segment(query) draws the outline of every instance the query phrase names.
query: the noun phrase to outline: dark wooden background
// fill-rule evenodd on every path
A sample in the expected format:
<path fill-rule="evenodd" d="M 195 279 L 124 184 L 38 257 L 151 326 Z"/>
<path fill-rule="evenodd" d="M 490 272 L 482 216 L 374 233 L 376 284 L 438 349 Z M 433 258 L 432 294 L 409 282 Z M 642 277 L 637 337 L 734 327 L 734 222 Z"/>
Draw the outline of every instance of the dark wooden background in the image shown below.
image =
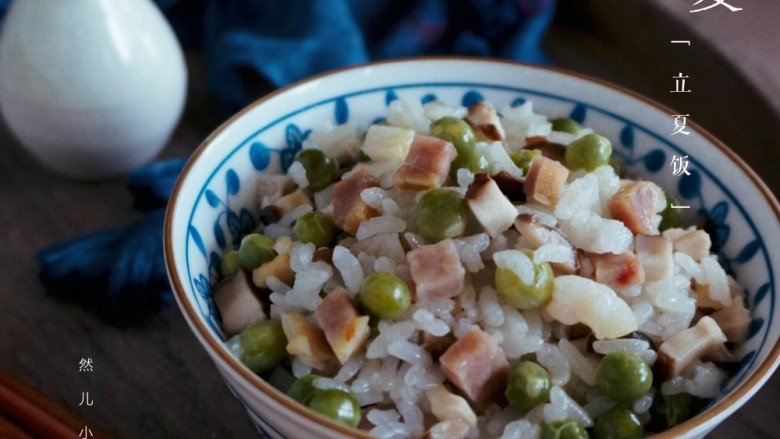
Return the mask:
<path fill-rule="evenodd" d="M 0 228 L 3 238 L 0 256 L 0 365 L 117 436 L 127 438 L 224 438 L 255 437 L 255 431 L 237 401 L 233 399 L 205 353 L 191 333 L 177 308 L 168 309 L 142 327 L 121 330 L 105 325 L 81 309 L 46 298 L 37 278 L 36 252 L 42 247 L 89 232 L 128 224 L 138 218 L 132 209 L 123 178 L 91 183 L 67 180 L 43 169 L 18 145 L 4 126 L 0 125 Z M 745 8 L 740 15 L 714 10 L 707 14 L 687 14 L 694 0 L 626 1 L 614 0 L 560 0 L 555 23 L 544 44 L 555 65 L 601 77 L 638 91 L 684 113 L 723 140 L 751 164 L 776 193 L 780 186 L 778 135 L 780 112 L 780 59 L 776 23 L 780 22 L 780 2 L 730 1 Z M 203 65 L 197 56 L 189 56 L 190 92 L 185 115 L 163 157 L 189 155 L 221 120 L 203 87 Z M 712 433 L 711 438 L 752 437 L 773 437 L 780 424 L 780 405 L 773 402 L 780 394 L 780 377 L 775 377 L 747 404 Z M 693 92 L 683 100 L 669 93 L 673 84 L 671 77 L 681 71 L 690 75 Z M 94 359 L 95 372 L 78 374 L 78 361 L 85 356 Z M 668 42 L 673 39 L 692 40 L 691 50 L 683 51 Z M 95 402 L 92 407 L 77 407 L 85 390 Z"/>

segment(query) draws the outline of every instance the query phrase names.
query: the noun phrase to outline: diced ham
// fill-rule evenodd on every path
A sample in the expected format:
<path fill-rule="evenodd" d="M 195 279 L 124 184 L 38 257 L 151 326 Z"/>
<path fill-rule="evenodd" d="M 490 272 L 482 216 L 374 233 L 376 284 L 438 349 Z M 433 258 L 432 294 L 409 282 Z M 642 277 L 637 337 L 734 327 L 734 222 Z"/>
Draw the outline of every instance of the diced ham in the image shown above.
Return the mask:
<path fill-rule="evenodd" d="M 506 136 L 505 131 L 494 107 L 486 103 L 481 101 L 469 107 L 466 119 L 473 128 L 478 139 L 485 141 L 503 141 Z"/>
<path fill-rule="evenodd" d="M 732 304 L 713 313 L 710 316 L 719 326 L 727 338 L 729 342 L 740 343 L 746 338 L 751 321 L 750 311 L 746 309 L 744 303 L 739 297 L 735 297 Z"/>
<path fill-rule="evenodd" d="M 643 181 L 625 183 L 619 191 L 608 200 L 607 205 L 611 218 L 623 222 L 628 229 L 635 234 L 658 235 L 659 231 L 654 218 L 659 197 L 660 190 L 654 183 Z"/>
<path fill-rule="evenodd" d="M 724 344 L 728 339 L 712 317 L 704 316 L 694 326 L 681 331 L 672 336 L 659 347 L 656 368 L 664 380 L 680 375 L 684 369 L 698 359 L 703 357 L 709 353 L 714 352 L 721 357 L 724 350 L 728 352 L 725 348 Z"/>
<path fill-rule="evenodd" d="M 236 273 L 218 283 L 214 288 L 213 297 L 222 319 L 225 336 L 230 337 L 240 332 L 253 323 L 267 318 L 263 308 L 263 304 L 255 294 L 248 275 L 244 270 L 239 269 Z"/>
<path fill-rule="evenodd" d="M 570 258 L 565 262 L 551 262 L 550 264 L 557 274 L 574 274 L 578 271 L 580 264 L 579 258 L 576 249 L 560 230 L 542 223 L 538 215 L 525 213 L 518 215 L 514 223 L 516 229 L 531 246 L 534 250 L 546 244 L 560 244 L 570 249 Z"/>
<path fill-rule="evenodd" d="M 432 413 L 439 421 L 456 420 L 460 420 L 471 426 L 477 424 L 477 416 L 464 398 L 452 393 L 443 385 L 440 384 L 426 391 L 426 397 L 430 405 Z"/>
<path fill-rule="evenodd" d="M 394 177 L 395 186 L 404 190 L 421 190 L 439 187 L 446 181 L 450 168 L 450 164 L 457 156 L 457 151 L 451 143 L 434 137 L 416 134 L 403 163 L 396 171 Z"/>
<path fill-rule="evenodd" d="M 462 335 L 440 358 L 441 367 L 444 374 L 475 406 L 479 410 L 483 410 L 500 392 L 504 388 L 508 369 L 508 364 L 504 353 L 493 338 L 476 326 L 472 326 L 469 330 Z"/>
<path fill-rule="evenodd" d="M 564 186 L 569 174 L 569 170 L 559 162 L 547 158 L 542 155 L 537 155 L 532 161 L 525 181 L 523 189 L 529 199 L 546 206 L 555 206 L 564 188 Z"/>
<path fill-rule="evenodd" d="M 326 295 L 323 301 L 315 310 L 315 316 L 328 342 L 339 361 L 343 364 L 347 361 L 357 352 L 363 348 L 369 337 L 370 330 L 368 325 L 369 317 L 359 315 L 348 294 L 343 288 L 337 288 Z"/>
<path fill-rule="evenodd" d="M 295 356 L 304 364 L 322 373 L 328 375 L 335 371 L 339 363 L 322 330 L 307 320 L 302 314 L 295 312 L 281 314 L 282 327 L 288 342 L 286 348 L 288 353 Z"/>
<path fill-rule="evenodd" d="M 464 286 L 465 270 L 462 265 L 454 242 L 450 238 L 434 244 L 424 245 L 407 253 L 407 258 L 411 277 L 415 285 L 415 302 L 425 305 L 443 299 L 451 298 L 459 294 Z"/>
<path fill-rule="evenodd" d="M 618 254 L 609 253 L 601 254 L 587 254 L 593 267 L 595 280 L 600 283 L 606 285 L 615 290 L 621 290 L 635 285 L 644 283 L 645 279 L 645 273 L 638 257 L 633 252 L 626 252 Z"/>
<path fill-rule="evenodd" d="M 360 195 L 363 190 L 370 187 L 378 187 L 380 183 L 379 179 L 364 168 L 358 168 L 348 177 L 335 184 L 333 192 L 333 211 L 334 221 L 337 226 L 351 234 L 355 234 L 359 226 L 363 221 L 372 217 L 378 216 L 379 212 L 367 204 L 361 199 Z"/>
<path fill-rule="evenodd" d="M 481 173 L 474 176 L 474 180 L 469 186 L 465 198 L 472 212 L 488 234 L 493 238 L 510 228 L 513 224 L 518 213 L 517 209 L 503 194 L 494 180 L 490 178 L 487 174 Z"/>
<path fill-rule="evenodd" d="M 664 231 L 663 235 L 672 242 L 674 251 L 686 254 L 699 263 L 710 254 L 711 239 L 708 233 L 703 230 L 692 227 L 688 229 L 669 229 Z"/>
<path fill-rule="evenodd" d="M 635 239 L 635 251 L 644 270 L 645 274 L 645 282 L 654 282 L 672 276 L 674 271 L 673 250 L 672 243 L 664 237 L 660 236 L 637 235 Z"/>

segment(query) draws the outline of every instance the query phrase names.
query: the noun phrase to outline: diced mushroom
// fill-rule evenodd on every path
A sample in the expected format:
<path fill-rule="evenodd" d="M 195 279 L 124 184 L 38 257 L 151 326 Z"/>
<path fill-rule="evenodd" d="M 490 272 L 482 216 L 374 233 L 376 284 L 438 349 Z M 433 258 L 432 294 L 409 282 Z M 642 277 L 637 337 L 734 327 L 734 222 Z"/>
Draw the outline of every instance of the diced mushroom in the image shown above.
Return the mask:
<path fill-rule="evenodd" d="M 355 233 L 362 222 L 367 219 L 373 217 L 378 216 L 379 212 L 367 204 L 361 199 L 360 195 L 363 190 L 370 187 L 377 187 L 381 184 L 377 177 L 364 168 L 359 168 L 352 173 L 349 177 L 336 183 L 333 192 L 333 218 L 336 225 L 351 234 Z"/>
<path fill-rule="evenodd" d="M 618 338 L 637 330 L 638 326 L 636 319 L 631 309 L 610 287 L 580 276 L 567 275 L 555 277 L 552 297 L 544 311 L 552 318 L 566 325 L 573 325 L 577 323 L 583 323 L 592 329 L 596 339 L 611 339 Z"/>
<path fill-rule="evenodd" d="M 525 213 L 519 215 L 516 219 L 514 223 L 516 229 L 531 246 L 534 250 L 546 244 L 559 244 L 564 246 L 570 250 L 570 258 L 565 262 L 551 262 L 551 266 L 555 270 L 556 274 L 573 274 L 578 271 L 580 264 L 579 258 L 576 249 L 560 230 L 542 223 L 538 215 Z"/>
<path fill-rule="evenodd" d="M 606 285 L 615 290 L 621 290 L 645 282 L 645 273 L 638 257 L 633 252 L 626 252 L 618 254 L 609 253 L 601 254 L 586 254 L 593 266 L 595 280 L 600 283 Z"/>
<path fill-rule="evenodd" d="M 555 206 L 564 188 L 564 186 L 569 174 L 569 170 L 559 162 L 547 158 L 542 155 L 538 155 L 532 160 L 523 188 L 528 198 L 546 206 Z"/>
<path fill-rule="evenodd" d="M 323 301 L 315 310 L 315 315 L 318 322 L 323 331 L 328 342 L 339 361 L 343 364 L 347 361 L 357 352 L 363 348 L 369 337 L 370 330 L 368 325 L 369 317 L 359 315 L 348 294 L 343 288 L 337 288 L 326 295 Z"/>
<path fill-rule="evenodd" d="M 702 260 L 698 267 L 700 267 L 704 278 L 699 283 L 699 279 L 694 278 L 693 287 L 698 299 L 700 300 L 699 307 L 709 307 L 715 309 L 720 309 L 726 306 L 730 306 L 733 301 L 729 284 L 728 276 L 724 269 L 719 263 L 716 255 L 710 255 Z"/>
<path fill-rule="evenodd" d="M 442 336 L 434 336 L 427 332 L 423 332 L 423 340 L 422 347 L 426 350 L 431 353 L 432 359 L 437 360 L 456 340 L 455 336 L 450 332 Z"/>
<path fill-rule="evenodd" d="M 429 428 L 423 435 L 423 439 L 467 439 L 470 430 L 470 426 L 462 421 L 458 420 L 448 420 L 446 421 L 440 421 Z"/>
<path fill-rule="evenodd" d="M 681 374 L 683 370 L 696 360 L 703 357 L 711 351 L 720 352 L 725 348 L 724 344 L 727 340 L 726 336 L 712 317 L 704 316 L 694 326 L 677 333 L 661 344 L 658 350 L 658 358 L 655 366 L 663 379 L 668 379 Z"/>
<path fill-rule="evenodd" d="M 697 308 L 713 310 L 720 310 L 725 306 L 721 303 L 710 298 L 710 293 L 709 284 L 703 284 L 698 282 L 694 279 L 691 279 L 691 287 L 696 300 L 696 304 Z"/>
<path fill-rule="evenodd" d="M 305 191 L 300 188 L 282 197 L 273 204 L 276 214 L 280 217 L 296 208 L 305 204 L 312 205 L 313 207 L 313 202 Z"/>
<path fill-rule="evenodd" d="M 295 356 L 304 364 L 320 372 L 328 375 L 335 371 L 339 363 L 322 330 L 307 320 L 302 314 L 295 312 L 281 314 L 281 321 L 284 333 L 288 341 L 286 349 L 289 354 Z"/>
<path fill-rule="evenodd" d="M 432 413 L 439 421 L 456 420 L 460 420 L 470 426 L 476 425 L 477 421 L 477 416 L 464 398 L 452 393 L 443 385 L 440 384 L 426 391 L 426 396 L 431 408 Z"/>
<path fill-rule="evenodd" d="M 667 229 L 662 235 L 671 241 L 675 252 L 685 253 L 699 263 L 710 254 L 711 239 L 708 233 L 703 230 L 692 227 L 688 229 Z"/>
<path fill-rule="evenodd" d="M 635 250 L 641 264 L 644 269 L 645 275 L 645 282 L 654 282 L 672 276 L 674 271 L 673 248 L 671 242 L 664 237 L 660 236 L 637 235 L 635 239 Z"/>
<path fill-rule="evenodd" d="M 473 182 L 469 186 L 465 198 L 472 212 L 488 234 L 494 238 L 508 229 L 513 225 L 514 221 L 518 214 L 517 208 L 505 197 L 497 185 L 495 181 L 486 174 L 482 173 L 476 175 Z"/>
<path fill-rule="evenodd" d="M 223 280 L 214 287 L 213 298 L 222 318 L 223 328 L 226 337 L 230 337 L 241 332 L 250 325 L 258 321 L 267 319 L 261 300 L 255 294 L 249 276 L 244 270 L 239 269 L 236 273 Z"/>
<path fill-rule="evenodd" d="M 565 156 L 566 146 L 556 143 L 549 142 L 545 136 L 535 136 L 526 138 L 525 142 L 524 149 L 538 150 L 542 155 L 552 160 L 562 163 L 565 161 Z"/>
<path fill-rule="evenodd" d="M 410 275 L 415 285 L 415 302 L 425 305 L 443 299 L 451 298 L 459 294 L 464 286 L 465 270 L 462 265 L 454 242 L 450 238 L 434 244 L 424 245 L 407 253 L 407 259 L 410 271 Z"/>
<path fill-rule="evenodd" d="M 413 140 L 415 136 L 414 130 L 394 126 L 372 125 L 367 130 L 364 142 L 361 150 L 373 160 L 378 161 L 389 161 L 394 162 L 397 166 L 402 164 L 408 153 Z"/>
<path fill-rule="evenodd" d="M 607 207 L 612 218 L 623 222 L 628 229 L 635 234 L 658 235 L 659 231 L 654 219 L 659 198 L 660 188 L 653 183 L 645 181 L 625 183 L 617 193 L 608 200 Z"/>
<path fill-rule="evenodd" d="M 290 266 L 290 256 L 287 252 L 282 254 L 279 254 L 272 260 L 263 264 L 252 271 L 252 279 L 254 284 L 260 288 L 269 288 L 267 281 L 268 277 L 273 276 L 275 277 L 285 284 L 292 286 L 295 277 L 295 273 Z"/>
<path fill-rule="evenodd" d="M 450 168 L 450 164 L 457 156 L 457 152 L 452 143 L 433 137 L 417 134 L 414 139 L 403 163 L 396 171 L 394 177 L 394 186 L 404 190 L 421 190 L 439 187 L 446 181 Z"/>
<path fill-rule="evenodd" d="M 473 128 L 476 135 L 479 140 L 488 141 L 501 141 L 505 139 L 506 134 L 494 107 L 486 103 L 481 101 L 469 107 L 466 119 Z"/>
<path fill-rule="evenodd" d="M 716 322 L 723 332 L 729 342 L 739 343 L 745 340 L 751 321 L 750 311 L 745 308 L 743 301 L 739 297 L 735 297 L 731 305 L 712 313 L 710 316 Z"/>
<path fill-rule="evenodd" d="M 462 335 L 440 358 L 441 367 L 444 374 L 474 405 L 478 410 L 482 410 L 497 397 L 500 397 L 500 391 L 504 388 L 508 369 L 508 364 L 504 353 L 493 338 L 476 326 L 472 326 L 469 330 Z"/>
<path fill-rule="evenodd" d="M 524 203 L 528 200 L 524 191 L 523 192 L 524 184 L 524 179 L 519 179 L 516 177 L 505 171 L 501 171 L 491 176 L 503 194 L 512 202 Z"/>
<path fill-rule="evenodd" d="M 257 197 L 260 206 L 264 208 L 272 205 L 285 195 L 291 192 L 295 189 L 295 184 L 291 177 L 286 175 L 270 174 L 262 174 L 259 180 L 258 187 Z"/>

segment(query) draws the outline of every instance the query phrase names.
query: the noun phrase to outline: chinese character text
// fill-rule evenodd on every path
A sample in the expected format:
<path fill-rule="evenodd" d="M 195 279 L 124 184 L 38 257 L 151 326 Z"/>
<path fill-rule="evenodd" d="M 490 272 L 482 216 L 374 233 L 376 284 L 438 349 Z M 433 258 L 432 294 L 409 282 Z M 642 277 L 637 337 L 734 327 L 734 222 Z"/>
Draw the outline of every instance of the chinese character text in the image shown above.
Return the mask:
<path fill-rule="evenodd" d="M 685 88 L 685 80 L 690 77 L 681 73 L 680 73 L 676 76 L 672 76 L 675 80 L 675 89 L 670 92 L 676 93 L 683 92 L 691 92 L 691 90 Z"/>
<path fill-rule="evenodd" d="M 92 372 L 93 370 L 93 360 L 90 358 L 81 358 L 79 362 L 79 372 Z"/>
<path fill-rule="evenodd" d="M 79 435 L 79 439 L 87 439 L 94 436 L 93 435 L 93 434 L 87 425 L 80 431 Z"/>
<path fill-rule="evenodd" d="M 710 0 L 711 4 L 701 8 L 689 11 L 690 13 L 694 13 L 708 10 L 717 6 L 723 6 L 727 8 L 732 12 L 742 11 L 742 8 L 735 7 L 726 2 L 726 0 Z M 705 0 L 697 0 L 693 6 L 695 6 L 703 2 Z"/>
<path fill-rule="evenodd" d="M 692 175 L 687 171 L 688 163 L 688 155 L 679 157 L 675 155 L 673 155 L 670 165 L 673 169 L 673 175 L 678 176 L 683 174 L 688 175 Z"/>
<path fill-rule="evenodd" d="M 674 129 L 671 134 L 672 135 L 680 134 L 689 135 L 691 131 L 686 131 L 687 122 L 687 118 L 690 117 L 690 114 L 681 115 L 680 113 L 675 115 L 671 115 L 674 119 Z"/>
<path fill-rule="evenodd" d="M 79 402 L 79 406 L 81 406 L 85 404 L 88 406 L 92 406 L 94 403 L 94 401 L 90 400 L 89 396 L 89 392 L 82 392 L 82 398 L 80 404 Z"/>

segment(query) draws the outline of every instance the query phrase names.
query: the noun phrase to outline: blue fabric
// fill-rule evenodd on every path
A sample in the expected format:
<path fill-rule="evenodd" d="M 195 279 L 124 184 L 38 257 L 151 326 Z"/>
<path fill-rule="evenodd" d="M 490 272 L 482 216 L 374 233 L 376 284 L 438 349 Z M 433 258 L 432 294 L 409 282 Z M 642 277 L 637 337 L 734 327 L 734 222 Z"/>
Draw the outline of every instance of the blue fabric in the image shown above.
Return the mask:
<path fill-rule="evenodd" d="M 202 52 L 206 64 L 208 89 L 221 104 L 224 116 L 231 114 L 266 92 L 322 71 L 374 60 L 423 55 L 450 54 L 498 57 L 545 64 L 540 42 L 554 12 L 554 0 L 286 0 L 155 0 L 172 25 L 185 49 Z M 164 207 L 185 159 L 176 159 L 144 166 L 130 176 L 128 188 L 133 195 L 133 206 L 146 214 L 138 222 L 118 229 L 98 232 L 49 247 L 39 252 L 40 277 L 49 295 L 80 304 L 111 324 L 130 325 L 142 322 L 173 302 L 163 261 L 162 234 Z M 0 16 L 4 13 L 10 0 L 0 0 Z"/>
<path fill-rule="evenodd" d="M 119 326 L 135 325 L 144 321 L 150 316 L 174 302 L 170 289 L 165 268 L 162 247 L 162 236 L 165 207 L 177 177 L 186 160 L 179 158 L 144 166 L 133 172 L 129 179 L 128 187 L 133 195 L 133 206 L 146 213 L 138 222 L 122 228 L 98 232 L 54 245 L 39 252 L 40 278 L 50 296 L 81 305 L 109 323 Z"/>
<path fill-rule="evenodd" d="M 207 77 L 209 89 L 220 101 L 226 114 L 231 114 L 267 91 L 326 70 L 374 60 L 423 55 L 448 54 L 498 57 L 545 64 L 546 60 L 540 48 L 540 40 L 553 16 L 554 0 L 345 0 L 221 1 L 189 0 L 186 4 L 181 0 L 156 0 L 168 16 L 186 47 L 202 49 L 207 63 Z M 203 19 L 202 29 L 192 25 L 201 8 Z"/>

